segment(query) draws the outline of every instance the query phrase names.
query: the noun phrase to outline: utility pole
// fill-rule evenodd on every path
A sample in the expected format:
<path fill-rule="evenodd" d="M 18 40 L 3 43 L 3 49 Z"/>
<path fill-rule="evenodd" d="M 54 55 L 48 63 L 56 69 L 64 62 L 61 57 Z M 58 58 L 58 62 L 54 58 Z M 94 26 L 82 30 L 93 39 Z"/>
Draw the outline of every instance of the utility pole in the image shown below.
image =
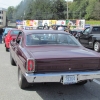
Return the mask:
<path fill-rule="evenodd" d="M 23 19 L 24 21 L 25 13 L 25 9 L 24 12 Z"/>
<path fill-rule="evenodd" d="M 68 0 L 67 1 L 67 20 L 69 16 L 68 15 Z"/>

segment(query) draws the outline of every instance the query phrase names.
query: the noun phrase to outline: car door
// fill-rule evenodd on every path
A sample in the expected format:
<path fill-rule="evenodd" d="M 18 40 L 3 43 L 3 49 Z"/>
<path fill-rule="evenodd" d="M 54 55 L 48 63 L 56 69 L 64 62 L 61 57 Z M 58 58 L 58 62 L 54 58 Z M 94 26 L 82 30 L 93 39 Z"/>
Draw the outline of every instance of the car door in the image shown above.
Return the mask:
<path fill-rule="evenodd" d="M 19 47 L 21 44 L 22 39 L 22 35 L 23 34 L 19 33 L 16 39 L 16 44 L 15 42 L 16 45 L 14 47 L 14 56 L 16 63 L 17 64 L 19 56 Z"/>
<path fill-rule="evenodd" d="M 19 44 L 17 41 L 20 36 L 21 32 L 17 35 L 17 38 L 10 41 L 10 51 L 11 55 L 13 58 L 16 63 L 16 51 L 17 47 Z"/>
<path fill-rule="evenodd" d="M 13 39 L 10 43 L 10 51 L 11 55 L 15 62 L 16 62 L 15 59 L 15 53 L 16 41 L 14 40 Z"/>
<path fill-rule="evenodd" d="M 20 67 L 22 71 L 26 71 L 25 68 L 24 69 L 26 62 L 26 58 L 24 54 L 23 41 L 22 39 L 24 38 L 22 37 L 21 36 L 20 41 L 16 46 L 15 50 L 15 54 L 16 56 L 15 57 L 17 65 L 18 66 Z M 24 67 L 22 67 L 23 65 Z"/>
<path fill-rule="evenodd" d="M 89 41 L 91 37 L 90 31 L 91 29 L 89 28 L 91 27 L 87 28 L 83 31 L 83 34 L 82 32 L 79 38 L 80 43 L 84 46 L 87 47 L 89 46 Z"/>

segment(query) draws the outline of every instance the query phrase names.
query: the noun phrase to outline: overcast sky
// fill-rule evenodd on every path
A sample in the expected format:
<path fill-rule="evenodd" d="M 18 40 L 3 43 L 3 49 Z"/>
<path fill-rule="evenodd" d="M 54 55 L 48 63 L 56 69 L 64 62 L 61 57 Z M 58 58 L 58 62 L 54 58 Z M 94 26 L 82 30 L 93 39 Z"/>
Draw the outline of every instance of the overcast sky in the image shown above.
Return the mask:
<path fill-rule="evenodd" d="M 0 8 L 8 8 L 10 6 L 16 6 L 23 0 L 0 0 Z M 68 1 L 74 1 L 72 0 L 65 0 Z"/>
<path fill-rule="evenodd" d="M 8 8 L 10 6 L 16 6 L 23 0 L 0 0 L 0 8 Z"/>

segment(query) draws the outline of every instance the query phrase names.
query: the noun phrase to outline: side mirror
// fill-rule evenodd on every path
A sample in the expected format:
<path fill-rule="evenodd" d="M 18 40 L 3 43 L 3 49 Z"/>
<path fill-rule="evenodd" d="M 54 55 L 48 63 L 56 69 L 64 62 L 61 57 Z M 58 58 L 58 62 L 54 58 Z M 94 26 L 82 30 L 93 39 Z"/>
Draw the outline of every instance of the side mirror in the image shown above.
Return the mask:
<path fill-rule="evenodd" d="M 19 45 L 20 39 L 16 39 L 16 43 L 18 43 Z"/>
<path fill-rule="evenodd" d="M 21 36 L 19 35 L 23 33 L 21 32 L 20 31 L 16 39 L 16 43 L 18 43 L 19 45 L 20 40 L 19 36 Z"/>

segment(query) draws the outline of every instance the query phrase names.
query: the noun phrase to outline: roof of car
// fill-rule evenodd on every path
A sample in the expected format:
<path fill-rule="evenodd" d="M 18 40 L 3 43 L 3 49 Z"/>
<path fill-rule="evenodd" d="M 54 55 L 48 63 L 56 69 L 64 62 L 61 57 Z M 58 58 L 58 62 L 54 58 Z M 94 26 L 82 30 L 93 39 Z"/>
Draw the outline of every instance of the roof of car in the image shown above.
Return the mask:
<path fill-rule="evenodd" d="M 50 26 L 61 26 L 61 25 L 60 25 L 53 24 L 53 25 Z M 67 27 L 67 25 L 63 25 L 62 26 Z"/>
<path fill-rule="evenodd" d="M 27 34 L 25 35 L 35 33 L 41 33 L 39 34 L 43 33 L 47 33 L 50 34 L 48 33 L 52 34 L 55 33 L 60 34 L 58 33 L 62 34 L 60 33 L 70 34 L 64 31 L 52 30 L 23 30 L 24 34 Z"/>
<path fill-rule="evenodd" d="M 100 27 L 100 25 L 89 25 L 91 26 L 87 26 L 90 27 Z"/>
<path fill-rule="evenodd" d="M 22 29 L 12 28 L 10 29 L 13 30 L 20 30 Z"/>

